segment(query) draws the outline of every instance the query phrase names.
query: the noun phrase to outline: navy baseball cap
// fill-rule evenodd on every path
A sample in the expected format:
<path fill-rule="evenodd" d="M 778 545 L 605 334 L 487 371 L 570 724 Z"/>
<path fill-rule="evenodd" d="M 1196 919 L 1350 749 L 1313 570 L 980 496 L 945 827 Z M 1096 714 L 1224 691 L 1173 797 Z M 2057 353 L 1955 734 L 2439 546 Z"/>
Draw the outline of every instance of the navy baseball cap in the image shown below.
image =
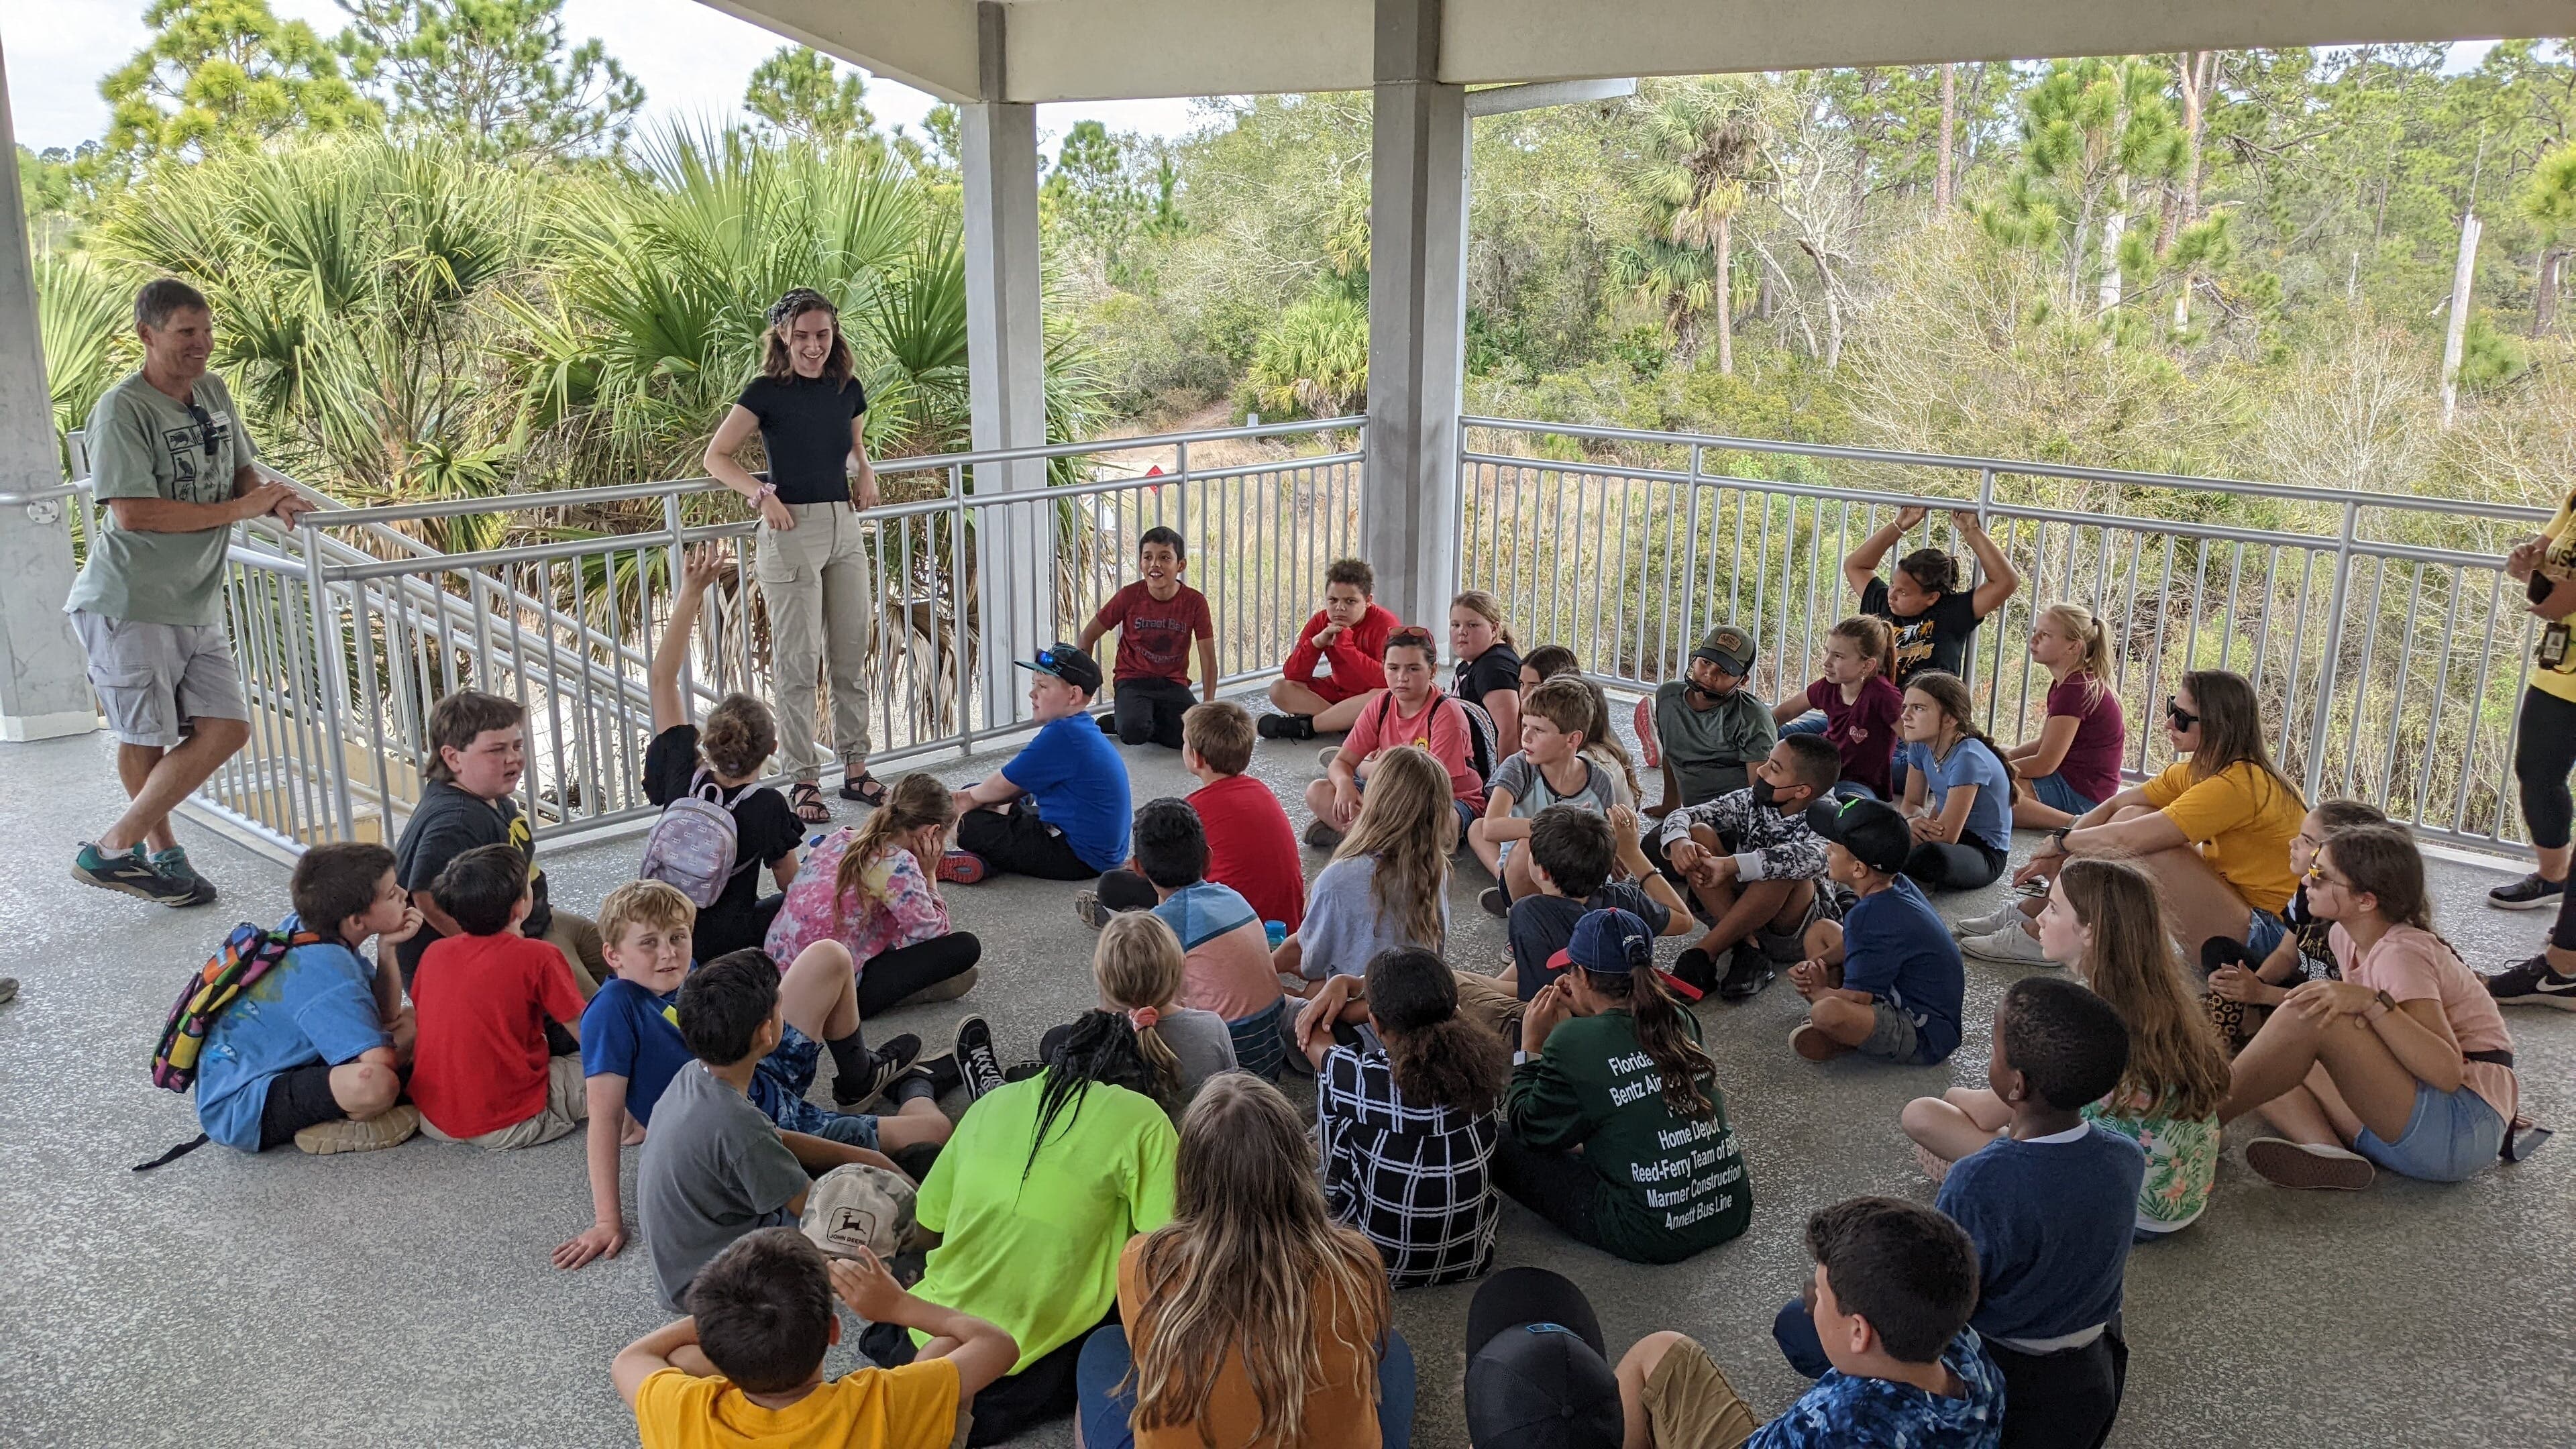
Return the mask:
<path fill-rule="evenodd" d="M 1843 801 L 1823 800 L 1809 806 L 1805 820 L 1819 837 L 1841 845 L 1873 871 L 1890 876 L 1902 872 L 1913 846 L 1912 832 L 1904 817 L 1892 806 L 1874 800 L 1858 799 Z"/>
<path fill-rule="evenodd" d="M 1596 974 L 1625 974 L 1651 964 L 1654 936 L 1640 917 L 1624 909 L 1611 908 L 1590 911 L 1578 920 L 1567 946 L 1552 956 L 1546 964 L 1550 970 L 1561 970 L 1570 965 L 1579 965 Z"/>
<path fill-rule="evenodd" d="M 1616 1375 L 1608 1361 L 1597 1317 L 1579 1288 L 1561 1275 L 1534 1267 L 1516 1267 L 1495 1274 L 1478 1289 L 1468 1312 L 1464 1401 L 1469 1441 L 1473 1449 L 1618 1449 L 1624 1422 Z"/>
<path fill-rule="evenodd" d="M 1033 661 L 1016 661 L 1018 667 L 1053 676 L 1087 692 L 1096 693 L 1104 680 L 1099 665 L 1083 650 L 1071 643 L 1058 641 L 1039 651 Z"/>

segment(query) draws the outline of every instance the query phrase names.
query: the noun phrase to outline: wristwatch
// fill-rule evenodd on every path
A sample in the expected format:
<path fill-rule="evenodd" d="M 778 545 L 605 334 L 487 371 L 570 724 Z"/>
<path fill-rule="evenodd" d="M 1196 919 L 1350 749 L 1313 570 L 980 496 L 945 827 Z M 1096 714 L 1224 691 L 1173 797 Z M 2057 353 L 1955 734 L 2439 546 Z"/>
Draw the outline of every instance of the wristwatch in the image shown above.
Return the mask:
<path fill-rule="evenodd" d="M 2374 1003 L 2363 1012 L 2363 1021 L 2374 1022 L 2398 1006 L 2395 1000 L 2384 988 L 2374 991 Z"/>

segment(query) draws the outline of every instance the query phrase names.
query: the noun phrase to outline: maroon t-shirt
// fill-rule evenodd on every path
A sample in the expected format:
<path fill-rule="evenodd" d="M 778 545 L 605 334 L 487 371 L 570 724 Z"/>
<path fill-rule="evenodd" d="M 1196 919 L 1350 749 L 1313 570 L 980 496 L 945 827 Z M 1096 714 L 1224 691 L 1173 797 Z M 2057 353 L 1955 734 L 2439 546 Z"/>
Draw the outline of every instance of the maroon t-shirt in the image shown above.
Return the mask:
<path fill-rule="evenodd" d="M 1213 639 L 1212 618 L 1204 595 L 1183 583 L 1171 600 L 1156 600 L 1143 581 L 1124 586 L 1106 602 L 1095 617 L 1094 626 L 1104 631 L 1118 631 L 1114 680 L 1157 678 L 1185 684 L 1189 679 L 1189 650 L 1194 639 Z"/>
<path fill-rule="evenodd" d="M 1201 819 L 1210 854 L 1205 877 L 1240 893 L 1264 921 L 1281 921 L 1292 934 L 1301 926 L 1305 905 L 1304 882 L 1297 838 L 1276 796 L 1266 784 L 1247 775 L 1221 777 L 1186 797 Z"/>
<path fill-rule="evenodd" d="M 1862 686 L 1857 698 L 1846 703 L 1840 686 L 1821 678 L 1811 684 L 1806 697 L 1810 706 L 1825 712 L 1828 723 L 1825 738 L 1835 747 L 1842 760 L 1842 778 L 1867 786 L 1884 800 L 1889 795 L 1892 756 L 1897 743 L 1897 722 L 1902 703 L 1902 692 L 1882 675 L 1872 675 Z"/>
<path fill-rule="evenodd" d="M 2048 716 L 2072 716 L 2079 720 L 2077 732 L 2056 772 L 2071 789 L 2097 802 L 2110 798 L 2121 789 L 2121 759 L 2125 751 L 2125 723 L 2123 711 L 2110 687 L 2080 673 L 2052 686 L 2045 700 Z"/>

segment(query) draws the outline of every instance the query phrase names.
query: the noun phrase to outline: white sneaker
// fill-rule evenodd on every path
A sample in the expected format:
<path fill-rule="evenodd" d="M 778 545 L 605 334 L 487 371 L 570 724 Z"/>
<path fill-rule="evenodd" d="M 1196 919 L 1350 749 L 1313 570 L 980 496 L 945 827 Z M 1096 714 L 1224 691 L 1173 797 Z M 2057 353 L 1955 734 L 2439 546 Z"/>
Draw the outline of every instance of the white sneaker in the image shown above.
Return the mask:
<path fill-rule="evenodd" d="M 1961 942 L 1961 949 L 1966 955 L 1982 960 L 2004 963 L 2045 966 L 2054 964 L 2046 957 L 2034 935 L 2016 923 L 1992 932 L 1967 938 Z"/>
<path fill-rule="evenodd" d="M 1328 772 L 1341 751 L 1341 746 L 1337 744 L 1320 748 L 1317 757 L 1319 768 Z"/>
<path fill-rule="evenodd" d="M 1994 911 L 1986 915 L 1959 919 L 1950 923 L 1951 934 L 1961 939 L 1989 935 L 2030 918 L 2021 910 L 2022 896 L 2015 895 Z"/>

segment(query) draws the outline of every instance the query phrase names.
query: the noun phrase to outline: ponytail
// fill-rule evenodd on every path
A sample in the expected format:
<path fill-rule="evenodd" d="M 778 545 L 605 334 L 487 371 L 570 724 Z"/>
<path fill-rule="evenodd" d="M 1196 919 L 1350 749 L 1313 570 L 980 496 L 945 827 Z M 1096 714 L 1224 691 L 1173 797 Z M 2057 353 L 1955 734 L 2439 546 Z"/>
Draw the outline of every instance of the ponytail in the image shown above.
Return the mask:
<path fill-rule="evenodd" d="M 1627 1005 L 1639 1045 L 1661 1073 L 1663 1101 L 1676 1116 L 1704 1120 L 1715 1111 L 1713 1100 L 1699 1087 L 1702 1077 L 1714 1082 L 1715 1063 L 1684 1025 L 1685 1014 L 1649 965 L 1623 973 L 1595 973 L 1584 967 L 1587 983 L 1604 998 Z"/>
<path fill-rule="evenodd" d="M 1170 1103 L 1181 1101 L 1183 1081 L 1178 1058 L 1158 1027 L 1161 1016 L 1172 1009 L 1184 983 L 1185 955 L 1171 927 L 1149 911 L 1121 912 L 1107 922 L 1095 952 L 1094 974 L 1103 1001 L 1117 1009 L 1135 1039 L 1139 1054 L 1156 1081 L 1155 1095 Z"/>
<path fill-rule="evenodd" d="M 1455 977 L 1436 952 L 1403 946 L 1380 952 L 1366 966 L 1364 998 L 1385 1046 L 1397 1091 L 1409 1104 L 1448 1108 L 1474 1116 L 1491 1112 L 1500 1101 L 1510 1072 L 1503 1040 L 1459 1017 Z"/>
<path fill-rule="evenodd" d="M 2089 608 L 2079 603 L 2061 602 L 2041 610 L 2080 648 L 2080 658 L 2072 674 L 2085 677 L 2088 682 L 2087 704 L 2097 703 L 2106 687 L 2111 664 L 2107 627 Z"/>

